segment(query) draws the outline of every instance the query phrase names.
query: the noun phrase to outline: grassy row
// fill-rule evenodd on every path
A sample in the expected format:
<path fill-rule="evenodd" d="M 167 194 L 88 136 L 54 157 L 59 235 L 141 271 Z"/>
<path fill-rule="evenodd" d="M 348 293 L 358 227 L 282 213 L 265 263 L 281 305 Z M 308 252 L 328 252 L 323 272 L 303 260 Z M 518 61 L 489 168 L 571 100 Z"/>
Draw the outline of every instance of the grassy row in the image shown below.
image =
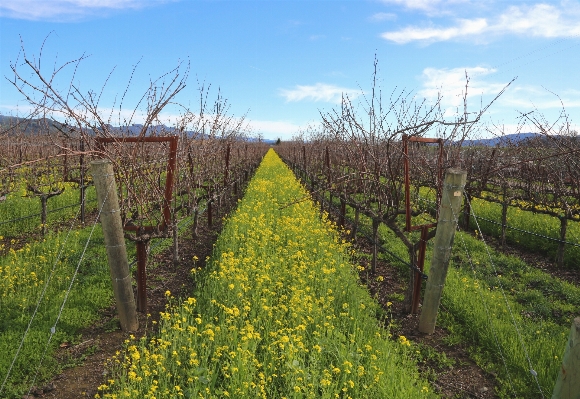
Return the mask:
<path fill-rule="evenodd" d="M 535 213 L 510 206 L 507 213 L 507 225 L 518 229 L 533 232 L 540 235 L 552 238 L 559 239 L 560 231 L 560 222 L 558 218 L 548 215 Z M 558 247 L 557 242 L 511 229 L 506 230 L 506 241 L 534 252 L 548 255 L 551 259 L 555 259 Z M 472 199 L 473 212 L 478 216 L 501 223 L 501 204 L 494 203 L 479 199 Z M 567 246 L 563 262 L 567 267 L 580 268 L 580 247 Z M 573 243 L 580 243 L 580 222 L 568 220 L 566 240 Z M 497 237 L 501 236 L 501 225 L 490 223 L 482 219 L 477 219 L 479 226 L 483 233 Z M 469 226 L 477 228 L 472 215 Z"/>
<path fill-rule="evenodd" d="M 560 220 L 554 216 L 522 210 L 516 206 L 508 206 L 507 217 L 506 241 L 515 246 L 548 256 L 551 260 L 555 260 L 559 244 L 556 240 L 560 240 Z M 497 238 L 501 236 L 502 205 L 497 203 L 478 198 L 471 199 L 472 212 L 470 219 L 470 228 L 479 230 L 486 235 Z M 564 259 L 564 265 L 571 268 L 580 268 L 580 247 L 568 245 L 565 250 Z M 567 225 L 566 241 L 571 243 L 580 244 L 580 222 L 568 220 Z M 419 203 L 422 209 L 433 207 L 433 193 L 427 188 L 422 187 Z M 484 219 L 494 221 L 492 223 Z"/>
<path fill-rule="evenodd" d="M 41 222 L 40 214 L 41 210 L 41 203 L 39 198 L 32 196 L 26 196 L 26 192 L 21 190 L 8 195 L 5 201 L 0 202 L 0 237 L 13 237 L 39 230 Z M 47 223 L 49 226 L 57 222 L 75 217 L 79 211 L 79 207 L 70 205 L 78 204 L 80 199 L 79 189 L 77 188 L 75 183 L 64 183 L 62 187 L 66 188 L 62 194 L 52 197 L 47 200 Z M 95 209 L 96 203 L 96 195 L 94 187 L 90 186 L 85 193 L 87 211 Z M 2 223 L 15 219 L 24 218 L 26 219 L 8 223 Z M 50 211 L 68 206 L 70 207 L 53 212 Z M 39 216 L 29 217 L 32 215 L 37 215 Z"/>
<path fill-rule="evenodd" d="M 13 368 L 0 396 L 4 398 L 20 398 L 29 388 L 46 347 L 48 352 L 38 371 L 37 383 L 42 382 L 59 371 L 62 366 L 53 355 L 62 342 L 77 343 L 80 338 L 78 334 L 79 329 L 87 326 L 97 318 L 100 310 L 111 303 L 112 293 L 101 228 L 96 228 L 86 253 L 54 334 L 49 341 L 51 329 L 55 324 L 70 283 L 90 233 L 91 226 L 80 230 L 72 231 L 67 239 L 67 233 L 49 233 L 43 241 L 27 244 L 19 250 L 10 249 L 5 256 L 0 257 L 0 354 L 0 384 L 4 383 L 12 362 L 38 303 L 39 307 Z M 46 285 L 46 290 L 41 300 L 41 294 Z"/>
<path fill-rule="evenodd" d="M 497 376 L 500 397 L 540 397 L 540 389 L 546 397 L 551 393 L 559 368 L 571 322 L 580 305 L 580 288 L 552 276 L 528 265 L 517 257 L 505 255 L 488 247 L 477 237 L 458 231 L 455 240 L 438 322 L 450 332 L 447 340 L 450 345 L 461 343 L 469 347 L 470 355 L 484 369 Z M 379 235 L 387 242 L 388 249 L 400 258 L 409 260 L 406 248 L 390 230 L 381 224 Z M 408 273 L 408 266 L 388 255 L 382 255 L 402 270 L 403 275 Z M 428 245 L 427 258 L 425 263 L 427 275 L 433 248 L 431 240 Z M 369 219 L 361 215 L 361 223 L 368 228 L 371 224 Z M 394 295 L 391 300 L 402 300 L 403 295 Z M 536 379 L 530 370 L 538 374 Z"/>
<path fill-rule="evenodd" d="M 381 311 L 364 288 L 358 285 L 355 270 L 350 262 L 348 245 L 342 241 L 330 222 L 319 217 L 316 209 L 292 174 L 272 150 L 265 157 L 237 210 L 226 223 L 207 268 L 202 271 L 196 270 L 199 288 L 194 296 L 176 304 L 161 315 L 160 336 L 127 342 L 127 351 L 111 361 L 117 364 L 114 379 L 100 387 L 102 397 L 111 398 L 133 397 L 146 398 L 175 397 L 236 398 L 415 398 L 432 396 L 429 385 L 420 379 L 406 352 L 407 345 L 389 340 L 386 331 L 378 326 L 376 315 Z"/>
<path fill-rule="evenodd" d="M 67 232 L 50 233 L 40 242 L 28 243 L 19 250 L 8 250 L 6 256 L 0 257 L 0 354 L 0 387 L 4 381 L 45 286 L 46 290 L 39 308 L 4 388 L 0 393 L 1 398 L 20 398 L 28 389 L 39 364 L 45 347 L 47 351 L 36 380 L 37 385 L 57 374 L 64 367 L 68 366 L 67 359 L 56 359 L 54 355 L 61 342 L 73 345 L 81 341 L 80 330 L 92 324 L 99 316 L 102 309 L 108 307 L 113 299 L 109 271 L 101 228 L 97 225 L 91 239 L 53 337 L 48 347 L 49 333 L 56 320 L 73 275 L 90 234 L 92 226 L 77 230 L 73 230 L 67 238 Z M 171 245 L 171 239 L 164 239 L 151 244 L 151 254 L 160 253 Z M 130 261 L 135 258 L 135 245 L 127 241 L 127 249 Z M 110 326 L 113 330 L 118 328 L 118 320 Z M 187 221 L 180 227 L 180 232 L 187 228 Z"/>
<path fill-rule="evenodd" d="M 459 233 L 453 250 L 457 255 L 451 263 L 442 304 L 448 310 L 443 315 L 443 322 L 451 333 L 451 340 L 462 341 L 470 344 L 472 357 L 485 369 L 497 375 L 501 385 L 499 393 L 501 397 L 522 397 L 531 398 L 547 396 L 551 393 L 559 370 L 571 322 L 575 312 L 580 306 L 580 289 L 529 266 L 520 259 L 493 252 L 489 255 L 484 243 L 467 234 Z"/>

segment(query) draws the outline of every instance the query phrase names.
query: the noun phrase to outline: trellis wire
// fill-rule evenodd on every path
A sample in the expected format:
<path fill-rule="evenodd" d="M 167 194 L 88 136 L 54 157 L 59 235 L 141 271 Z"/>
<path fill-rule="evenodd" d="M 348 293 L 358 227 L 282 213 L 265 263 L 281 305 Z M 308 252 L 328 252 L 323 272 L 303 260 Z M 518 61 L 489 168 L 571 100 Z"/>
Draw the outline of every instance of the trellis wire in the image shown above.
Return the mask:
<path fill-rule="evenodd" d="M 99 219 L 105 203 L 111 190 L 114 180 L 113 180 L 108 188 L 107 193 L 99 210 L 97 217 L 96 217 L 85 245 L 72 277 L 68 288 L 66 292 L 58 314 L 54 324 L 50 330 L 50 335 L 41 358 L 35 374 L 30 386 L 28 393 L 30 395 L 42 364 L 48 350 L 51 341 L 56 331 L 56 327 L 59 321 L 69 296 L 70 292 L 75 281 L 81 264 L 84 259 L 85 254 Z"/>
<path fill-rule="evenodd" d="M 499 274 L 496 267 L 492 257 L 488 246 L 484 238 L 483 234 L 480 234 L 480 239 L 484 244 L 486 251 L 488 257 L 494 273 L 496 277 L 505 303 L 510 315 L 511 319 L 516 331 L 519 343 L 523 350 L 528 363 L 530 373 L 533 377 L 535 381 L 542 398 L 544 398 L 544 395 L 540 385 L 537 376 L 537 372 L 533 368 L 530 357 L 525 344 L 522 337 L 508 300 L 503 287 L 501 280 L 498 276 Z M 478 218 L 475 214 L 472 207 L 468 197 L 465 195 L 467 201 L 471 211 L 471 215 L 472 215 L 479 231 L 481 231 L 479 224 Z"/>
<path fill-rule="evenodd" d="M 0 222 L 0 226 L 1 225 L 17 222 L 23 220 L 25 220 L 36 217 L 40 217 L 42 215 L 39 213 L 37 214 L 33 214 L 14 219 L 9 220 Z M 49 210 L 47 210 L 47 214 L 56 212 L 61 210 L 78 206 L 79 206 L 83 203 L 74 203 L 76 204 L 67 205 L 62 207 Z M 85 203 L 90 203 L 98 201 L 95 199 L 90 199 L 92 200 L 86 200 Z"/>
<path fill-rule="evenodd" d="M 559 239 L 547 236 L 537 233 L 517 228 L 506 224 L 505 226 L 506 228 L 530 235 L 536 236 L 545 239 L 550 240 L 557 243 L 562 243 L 566 245 L 580 248 L 580 244 L 575 243 L 567 241 L 563 241 Z M 487 222 L 501 226 L 503 226 L 503 224 L 499 222 L 479 216 L 478 219 L 483 220 Z M 426 198 L 419 197 L 419 199 L 429 202 L 436 202 Z"/>
<path fill-rule="evenodd" d="M 553 241 L 558 243 L 562 243 L 571 246 L 580 248 L 580 244 L 576 244 L 568 241 L 563 241 L 555 238 L 542 235 L 541 234 L 528 231 L 513 227 L 506 224 L 505 227 L 509 229 L 521 232 L 530 235 L 536 236 L 545 239 Z M 502 224 L 496 221 L 491 220 L 480 216 L 479 219 L 494 224 L 502 226 Z"/>
<path fill-rule="evenodd" d="M 38 300 L 34 311 L 28 324 L 13 360 L 9 368 L 6 376 L 0 388 L 0 393 L 2 393 L 17 359 L 22 348 L 25 340 L 30 330 L 30 328 L 39 308 L 47 289 L 56 269 L 56 266 L 62 256 L 67 242 L 74 225 L 74 220 L 73 220 L 63 243 L 61 247 L 60 251 L 55 260 L 52 267 L 51 272 L 48 277 L 45 283 Z M 80 214 L 80 206 L 78 206 L 82 204 L 76 204 L 79 208 L 79 210 L 75 218 Z M 51 339 L 53 334 L 51 328 Z M 95 223 L 95 225 L 98 220 L 98 216 Z M 94 224 L 93 229 L 94 231 Z M 92 230 L 91 235 L 92 237 Z M 100 216 L 100 210 L 99 213 Z M 86 251 L 86 245 L 85 248 Z M 66 296 L 65 299 L 66 302 Z M 59 315 L 60 318 L 60 312 Z"/>

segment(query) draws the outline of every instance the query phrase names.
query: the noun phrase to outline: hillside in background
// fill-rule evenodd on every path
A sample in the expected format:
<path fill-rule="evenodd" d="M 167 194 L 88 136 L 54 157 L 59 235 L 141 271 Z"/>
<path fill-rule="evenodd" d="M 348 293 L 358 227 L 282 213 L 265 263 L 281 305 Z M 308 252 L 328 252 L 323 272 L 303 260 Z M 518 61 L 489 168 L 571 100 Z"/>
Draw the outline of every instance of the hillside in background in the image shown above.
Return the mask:
<path fill-rule="evenodd" d="M 499 146 L 499 147 L 535 142 L 537 145 L 539 141 L 543 145 L 550 145 L 559 140 L 564 139 L 569 140 L 573 138 L 579 140 L 580 138 L 577 134 L 570 136 L 553 135 L 547 136 L 543 134 L 535 133 L 517 133 L 513 134 L 509 134 L 504 136 L 482 139 L 466 140 L 462 142 L 462 146 L 481 146 L 494 147 Z"/>
<path fill-rule="evenodd" d="M 0 133 L 16 134 L 23 132 L 25 136 L 33 136 L 47 133 L 47 127 L 50 135 L 56 135 L 60 133 L 68 133 L 71 129 L 64 124 L 53 120 L 40 118 L 36 119 L 30 119 L 1 115 L 0 113 Z M 108 125 L 111 132 L 120 136 L 137 136 L 143 128 L 143 124 L 133 124 L 126 126 L 116 126 Z M 150 126 L 147 130 L 147 135 L 174 134 L 179 134 L 178 129 L 162 125 Z M 189 137 L 203 139 L 208 138 L 208 135 L 193 131 L 185 131 Z M 273 144 L 277 141 L 268 139 L 261 139 L 262 143 Z M 255 142 L 259 142 L 258 138 L 248 137 L 246 141 Z M 88 135 L 94 135 L 95 132 L 86 130 Z"/>
<path fill-rule="evenodd" d="M 502 146 L 519 143 L 519 142 L 526 141 L 541 137 L 543 135 L 536 133 L 516 133 L 502 136 L 484 139 L 466 140 L 462 142 L 463 146 L 486 146 L 491 147 L 498 146 Z"/>

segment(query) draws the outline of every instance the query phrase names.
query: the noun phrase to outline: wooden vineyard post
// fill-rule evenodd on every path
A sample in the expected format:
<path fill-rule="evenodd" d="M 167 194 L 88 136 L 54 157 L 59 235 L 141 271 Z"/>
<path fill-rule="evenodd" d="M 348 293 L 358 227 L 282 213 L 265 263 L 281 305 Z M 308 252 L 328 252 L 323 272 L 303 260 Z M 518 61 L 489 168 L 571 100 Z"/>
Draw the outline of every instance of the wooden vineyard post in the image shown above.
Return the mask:
<path fill-rule="evenodd" d="M 98 202 L 98 209 L 102 208 L 100 215 L 112 283 L 119 316 L 120 324 L 123 331 L 136 331 L 139 327 L 132 288 L 122 223 L 121 218 L 117 190 L 114 177 L 112 164 L 107 160 L 98 160 L 91 162 L 91 166 Z"/>
<path fill-rule="evenodd" d="M 576 317 L 573 321 L 568 341 L 565 350 L 562 365 L 553 392 L 552 399 L 576 399 L 580 397 L 580 317 Z"/>
<path fill-rule="evenodd" d="M 378 254 L 378 229 L 380 224 L 379 220 L 373 218 L 372 225 L 372 232 L 373 248 L 372 259 L 371 268 L 373 275 L 376 271 L 377 262 Z"/>
<path fill-rule="evenodd" d="M 568 213 L 562 216 L 559 216 L 560 222 L 560 241 L 558 247 L 556 258 L 556 264 L 561 268 L 564 264 L 565 248 L 566 242 L 566 238 L 567 226 L 568 218 L 567 220 Z"/>
<path fill-rule="evenodd" d="M 84 140 L 81 136 L 80 143 L 80 149 L 81 153 L 79 161 L 80 171 L 80 178 L 79 182 L 80 190 L 80 219 L 81 223 L 85 224 L 85 198 L 86 200 L 85 191 L 86 188 L 85 183 L 85 177 L 84 172 L 85 174 L 84 167 L 85 169 L 84 160 Z"/>
<path fill-rule="evenodd" d="M 176 171 L 178 140 L 178 136 L 170 136 L 166 137 L 123 137 L 119 138 L 111 137 L 97 137 L 96 140 L 100 149 L 104 150 L 104 144 L 111 143 L 132 143 L 169 142 L 169 155 L 168 160 L 164 194 L 162 205 L 163 221 L 156 226 L 144 226 L 128 225 L 124 226 L 124 230 L 136 232 L 135 238 L 137 250 L 137 289 L 138 293 L 137 302 L 137 309 L 142 312 L 147 312 L 146 285 L 146 268 L 148 252 L 147 247 L 150 239 L 147 235 L 153 232 L 160 231 L 166 232 L 172 223 L 171 212 L 171 205 L 173 193 L 174 176 Z"/>
<path fill-rule="evenodd" d="M 461 205 L 467 172 L 456 169 L 448 169 L 445 177 L 436 233 L 434 241 L 434 251 L 432 257 L 430 270 L 425 292 L 422 310 L 419 322 L 419 331 L 424 333 L 431 334 L 434 332 L 439 307 L 447 273 L 451 250 L 452 245 L 458 221 L 459 212 Z"/>
<path fill-rule="evenodd" d="M 359 206 L 356 206 L 355 209 L 355 216 L 354 223 L 352 227 L 351 235 L 351 239 L 355 240 L 356 242 L 356 237 L 359 223 L 360 217 L 360 210 Z"/>

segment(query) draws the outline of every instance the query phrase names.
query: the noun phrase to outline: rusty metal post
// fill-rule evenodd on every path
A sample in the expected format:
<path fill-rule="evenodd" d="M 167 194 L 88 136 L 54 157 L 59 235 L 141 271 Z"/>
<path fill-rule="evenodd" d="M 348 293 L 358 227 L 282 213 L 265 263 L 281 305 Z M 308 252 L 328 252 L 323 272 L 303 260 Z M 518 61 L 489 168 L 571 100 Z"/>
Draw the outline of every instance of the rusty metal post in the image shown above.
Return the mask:
<path fill-rule="evenodd" d="M 340 199 L 340 205 L 341 203 L 340 211 L 339 226 L 344 228 L 345 224 L 346 212 L 346 203 L 345 199 L 341 198 Z"/>
<path fill-rule="evenodd" d="M 210 198 L 207 204 L 207 218 L 208 226 L 211 227 L 212 225 L 212 216 L 213 218 L 212 211 L 212 199 Z"/>
<path fill-rule="evenodd" d="M 420 242 L 419 247 L 419 252 L 417 260 L 417 268 L 423 273 L 426 252 L 427 242 L 429 230 L 429 226 L 423 226 L 421 230 Z M 412 298 L 411 313 L 418 313 L 418 311 L 420 300 L 420 296 L 422 281 L 422 274 L 415 270 L 414 277 L 413 295 Z"/>
<path fill-rule="evenodd" d="M 148 243 L 145 241 L 139 241 L 136 243 L 137 255 L 137 310 L 146 314 L 147 310 L 147 306 L 146 283 L 147 280 L 146 275 L 147 253 L 147 249 Z"/>

